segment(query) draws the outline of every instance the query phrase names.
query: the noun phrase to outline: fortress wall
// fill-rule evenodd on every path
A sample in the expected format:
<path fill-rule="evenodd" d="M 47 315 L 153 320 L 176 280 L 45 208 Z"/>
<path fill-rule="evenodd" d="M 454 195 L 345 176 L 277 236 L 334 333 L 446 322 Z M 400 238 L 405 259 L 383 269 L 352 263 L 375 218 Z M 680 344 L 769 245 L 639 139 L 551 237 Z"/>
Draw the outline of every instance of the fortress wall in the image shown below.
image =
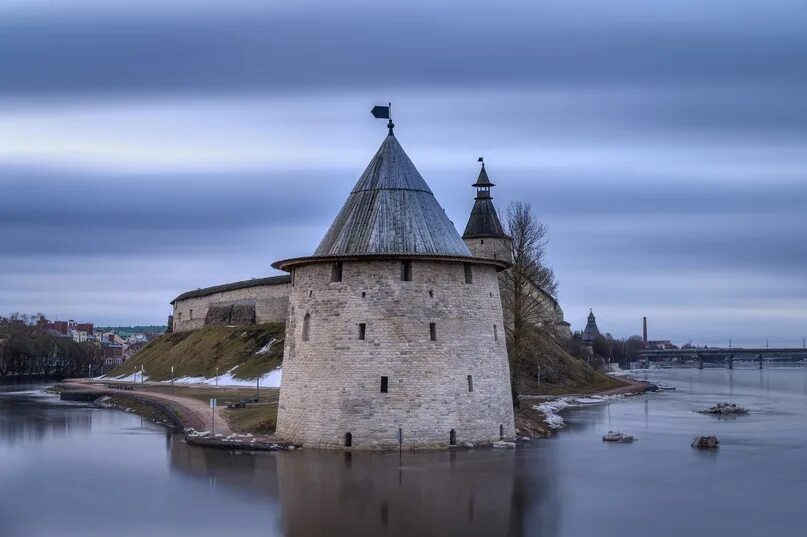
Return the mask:
<path fill-rule="evenodd" d="M 497 275 L 494 266 L 473 264 L 473 284 L 466 284 L 462 262 L 413 261 L 412 282 L 401 281 L 400 260 L 344 261 L 342 282 L 331 283 L 331 263 L 325 262 L 295 268 L 295 284 L 291 293 L 277 431 L 280 437 L 319 447 L 343 447 L 347 431 L 352 434 L 353 448 L 397 448 L 398 427 L 403 429 L 404 448 L 448 447 L 450 430 L 455 429 L 457 442 L 488 443 L 499 440 L 499 425 L 503 426 L 505 439 L 515 436 L 509 372 Z M 309 341 L 303 340 L 305 314 L 310 314 Z M 436 323 L 437 341 L 430 340 L 429 323 Z M 359 340 L 359 323 L 366 323 L 366 340 Z M 381 393 L 381 376 L 388 376 L 388 393 Z M 469 393 L 467 375 L 473 375 L 473 391 Z"/>
<path fill-rule="evenodd" d="M 194 297 L 176 301 L 174 306 L 173 319 L 175 332 L 194 330 L 204 326 L 207 313 L 211 305 L 216 304 L 230 305 L 235 304 L 255 304 L 256 323 L 285 322 L 287 317 L 289 296 L 291 284 L 280 284 L 257 286 L 219 292 L 201 297 Z"/>
<path fill-rule="evenodd" d="M 510 239 L 496 238 L 469 238 L 464 241 L 474 256 L 480 258 L 506 260 L 512 263 L 512 248 Z M 546 319 L 551 319 L 560 337 L 567 338 L 571 337 L 570 327 L 564 321 L 564 315 L 562 310 L 553 299 L 537 287 L 533 287 L 531 291 L 534 298 L 539 301 L 543 310 L 542 317 Z M 508 326 L 512 326 L 512 319 L 504 319 Z M 505 272 L 499 274 L 501 285 L 501 279 Z"/>
<path fill-rule="evenodd" d="M 512 250 L 510 238 L 469 238 L 463 240 L 475 257 L 487 259 L 494 259 L 501 260 L 512 263 Z"/>

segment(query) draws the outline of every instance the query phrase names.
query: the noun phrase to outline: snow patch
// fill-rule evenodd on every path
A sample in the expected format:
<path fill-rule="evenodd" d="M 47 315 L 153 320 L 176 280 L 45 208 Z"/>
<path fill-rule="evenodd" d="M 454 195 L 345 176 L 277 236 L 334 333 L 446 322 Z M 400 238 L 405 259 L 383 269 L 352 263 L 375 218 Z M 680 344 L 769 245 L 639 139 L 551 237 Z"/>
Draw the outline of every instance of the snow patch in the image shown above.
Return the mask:
<path fill-rule="evenodd" d="M 251 387 L 256 386 L 257 379 L 240 379 L 233 377 L 234 368 L 216 377 L 193 376 L 180 377 L 173 380 L 174 384 L 183 385 L 210 385 L 242 387 Z M 282 367 L 266 373 L 260 377 L 260 386 L 267 387 L 279 388 L 282 380 Z M 113 380 L 123 382 L 141 382 L 141 375 L 138 371 L 138 373 L 126 376 L 114 377 L 99 377 L 99 380 Z M 159 382 L 162 384 L 171 384 L 170 380 Z M 145 381 L 149 383 L 149 376 L 145 374 Z"/>
<path fill-rule="evenodd" d="M 265 354 L 271 351 L 272 348 L 274 344 L 278 340 L 275 338 L 273 338 L 265 345 L 255 353 L 256 355 Z"/>
<path fill-rule="evenodd" d="M 544 414 L 546 423 L 550 428 L 555 429 L 564 428 L 565 422 L 563 418 L 559 413 L 565 409 L 605 403 L 613 400 L 620 399 L 628 394 L 615 394 L 613 395 L 597 395 L 581 397 L 565 397 L 543 403 L 533 406 L 533 408 Z"/>
<path fill-rule="evenodd" d="M 143 375 L 139 372 L 128 375 L 123 375 L 116 377 L 107 377 L 109 376 L 96 377 L 97 380 L 114 380 L 122 382 L 146 382 L 150 379 L 148 375 Z"/>

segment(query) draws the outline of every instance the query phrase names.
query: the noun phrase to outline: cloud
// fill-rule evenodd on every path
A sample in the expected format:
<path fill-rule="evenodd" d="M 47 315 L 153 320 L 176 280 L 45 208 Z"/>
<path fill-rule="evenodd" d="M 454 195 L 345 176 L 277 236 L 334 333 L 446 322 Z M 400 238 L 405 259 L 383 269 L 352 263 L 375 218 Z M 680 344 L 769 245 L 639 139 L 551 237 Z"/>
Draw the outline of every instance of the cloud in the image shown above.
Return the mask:
<path fill-rule="evenodd" d="M 67 5 L 33 0 L 0 5 L 0 180 L 0 303 L 7 309 L 50 312 L 102 322 L 158 322 L 167 315 L 167 301 L 186 289 L 268 274 L 271 261 L 312 252 L 385 133 L 383 123 L 368 118 L 369 106 L 391 100 L 399 138 L 460 231 L 470 210 L 477 155 L 485 155 L 501 214 L 511 200 L 528 200 L 551 229 L 550 259 L 561 280 L 561 303 L 577 328 L 593 306 L 603 329 L 621 336 L 636 332 L 641 315 L 650 315 L 657 336 L 713 343 L 740 334 L 793 339 L 807 322 L 803 209 L 806 205 L 807 75 L 801 68 L 807 48 L 807 7 L 801 2 L 679 2 L 599 1 L 467 3 L 373 2 L 189 2 L 75 0 Z"/>
<path fill-rule="evenodd" d="M 168 9 L 157 9 L 152 2 L 137 8 L 102 9 L 97 3 L 86 3 L 71 10 L 14 9 L 6 18 L 8 22 L 0 36 L 0 50 L 15 50 L 13 55 L 0 56 L 0 67 L 6 75 L 0 82 L 0 94 L 20 95 L 76 93 L 223 92 L 233 91 L 286 93 L 343 91 L 366 87 L 485 87 L 531 85 L 601 84 L 646 86 L 655 83 L 764 81 L 804 85 L 806 74 L 795 67 L 804 60 L 806 7 L 791 1 L 765 3 L 765 9 L 737 0 L 706 6 L 688 1 L 675 8 L 675 2 L 564 2 L 562 6 L 527 2 L 450 4 L 357 2 L 336 7 L 325 3 L 284 4 L 279 8 L 258 8 L 255 3 L 241 2 L 228 9 L 198 9 L 186 1 Z"/>

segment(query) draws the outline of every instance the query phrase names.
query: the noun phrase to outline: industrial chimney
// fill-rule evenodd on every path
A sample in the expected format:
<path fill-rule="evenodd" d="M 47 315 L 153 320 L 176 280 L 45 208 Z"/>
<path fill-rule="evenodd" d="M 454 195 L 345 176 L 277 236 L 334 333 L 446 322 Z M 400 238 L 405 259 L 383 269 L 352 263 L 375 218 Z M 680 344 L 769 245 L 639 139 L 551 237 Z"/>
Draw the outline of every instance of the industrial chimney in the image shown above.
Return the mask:
<path fill-rule="evenodd" d="M 643 318 L 643 341 L 644 347 L 646 350 L 648 343 L 647 320 L 647 318 L 645 315 Z"/>

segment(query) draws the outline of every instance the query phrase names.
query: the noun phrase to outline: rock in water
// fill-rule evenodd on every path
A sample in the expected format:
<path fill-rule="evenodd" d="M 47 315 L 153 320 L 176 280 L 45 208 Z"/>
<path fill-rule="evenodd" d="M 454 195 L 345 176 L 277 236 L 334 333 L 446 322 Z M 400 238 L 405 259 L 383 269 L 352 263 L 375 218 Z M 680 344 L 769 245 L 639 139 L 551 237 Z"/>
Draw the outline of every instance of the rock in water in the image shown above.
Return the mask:
<path fill-rule="evenodd" d="M 512 449 L 516 447 L 516 444 L 513 442 L 502 441 L 498 441 L 493 444 L 493 448 L 497 448 Z"/>
<path fill-rule="evenodd" d="M 715 449 L 719 447 L 719 442 L 716 436 L 701 436 L 696 438 L 693 442 L 691 446 L 701 449 Z"/>
<path fill-rule="evenodd" d="M 607 434 L 602 437 L 602 440 L 607 442 L 628 443 L 634 442 L 636 439 L 636 437 L 620 432 L 609 431 Z"/>
<path fill-rule="evenodd" d="M 716 405 L 707 409 L 697 410 L 696 412 L 704 414 L 720 415 L 737 415 L 749 413 L 748 409 L 738 406 L 733 403 L 719 403 Z"/>

